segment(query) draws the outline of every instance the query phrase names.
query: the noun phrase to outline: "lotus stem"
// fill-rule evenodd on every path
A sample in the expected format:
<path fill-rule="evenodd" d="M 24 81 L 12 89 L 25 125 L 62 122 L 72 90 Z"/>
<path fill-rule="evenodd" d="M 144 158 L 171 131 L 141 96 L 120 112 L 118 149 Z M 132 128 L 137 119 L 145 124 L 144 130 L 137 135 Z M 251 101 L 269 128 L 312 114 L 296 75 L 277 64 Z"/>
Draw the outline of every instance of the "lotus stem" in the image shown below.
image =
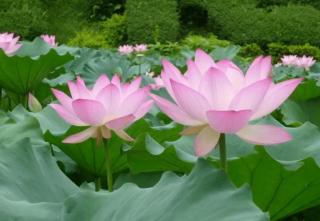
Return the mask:
<path fill-rule="evenodd" d="M 98 192 L 101 188 L 101 181 L 100 177 L 97 177 L 95 180 L 95 191 Z"/>
<path fill-rule="evenodd" d="M 109 143 L 108 140 L 104 139 L 103 142 L 104 146 L 105 158 L 105 163 L 107 175 L 107 183 L 109 192 L 112 192 L 113 190 L 113 179 L 111 165 L 111 159 L 110 148 L 108 144 Z"/>
<path fill-rule="evenodd" d="M 225 134 L 221 134 L 219 140 L 219 144 L 220 160 L 221 167 L 226 173 L 227 171 L 227 160 L 226 147 Z"/>
<path fill-rule="evenodd" d="M 0 88 L 0 109 L 2 105 L 2 88 Z"/>

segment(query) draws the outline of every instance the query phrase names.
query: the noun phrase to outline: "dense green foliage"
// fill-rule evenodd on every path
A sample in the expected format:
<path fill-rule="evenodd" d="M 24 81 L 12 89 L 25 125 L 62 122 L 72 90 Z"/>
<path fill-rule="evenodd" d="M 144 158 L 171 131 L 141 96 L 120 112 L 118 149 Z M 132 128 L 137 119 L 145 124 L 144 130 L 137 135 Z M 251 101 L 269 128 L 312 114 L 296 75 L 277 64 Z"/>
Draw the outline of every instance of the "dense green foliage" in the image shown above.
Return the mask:
<path fill-rule="evenodd" d="M 86 23 L 86 19 L 89 12 L 89 8 L 88 1 L 84 0 L 73 0 L 69 1 L 59 0 L 54 1 L 48 0 L 20 0 L 16 1 L 6 0 L 0 1 L 0 12 L 1 18 L 5 18 L 0 20 L 0 32 L 13 32 L 27 39 L 31 39 L 43 33 L 55 34 L 60 41 L 66 41 L 71 36 L 75 34 L 76 30 L 80 29 L 82 25 Z"/>
<path fill-rule="evenodd" d="M 218 36 L 232 41 L 239 44 L 256 43 L 263 46 L 267 44 L 275 41 L 287 44 L 301 44 L 308 43 L 316 45 L 320 45 L 320 11 L 310 6 L 291 5 L 275 7 L 270 10 L 256 8 L 255 4 L 247 4 L 217 3 L 220 1 L 209 1 L 208 3 L 209 25 L 212 31 L 219 35 Z"/>
<path fill-rule="evenodd" d="M 179 33 L 179 25 L 177 9 L 177 4 L 176 0 L 127 0 L 126 6 L 127 22 L 127 32 L 130 43 L 152 43 L 157 42 L 176 41 Z"/>
<path fill-rule="evenodd" d="M 121 44 L 125 42 L 127 38 L 126 31 L 126 23 L 125 25 L 126 20 L 124 15 L 114 14 L 112 17 L 104 21 L 97 22 L 93 25 L 89 27 L 88 25 L 81 30 L 76 32 L 76 36 L 69 40 L 68 43 L 73 46 L 85 47 L 96 48 L 105 48 L 116 47 Z"/>

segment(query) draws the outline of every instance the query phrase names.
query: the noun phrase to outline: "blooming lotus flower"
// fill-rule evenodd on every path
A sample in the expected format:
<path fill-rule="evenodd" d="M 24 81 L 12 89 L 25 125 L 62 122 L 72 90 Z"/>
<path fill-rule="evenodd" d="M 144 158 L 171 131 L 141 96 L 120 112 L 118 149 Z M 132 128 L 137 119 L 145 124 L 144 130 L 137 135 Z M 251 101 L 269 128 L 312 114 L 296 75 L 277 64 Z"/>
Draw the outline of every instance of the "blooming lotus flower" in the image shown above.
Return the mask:
<path fill-rule="evenodd" d="M 143 52 L 147 51 L 147 45 L 145 44 L 138 44 L 140 45 L 135 45 L 134 50 L 136 52 Z"/>
<path fill-rule="evenodd" d="M 149 94 L 149 87 L 139 88 L 141 81 L 141 77 L 136 78 L 132 83 L 121 84 L 119 76 L 115 75 L 110 82 L 110 81 L 106 75 L 101 75 L 91 90 L 87 88 L 83 80 L 79 76 L 75 82 L 69 81 L 68 86 L 71 94 L 71 98 L 61 91 L 52 88 L 53 93 L 60 103 L 61 104 L 51 104 L 51 107 L 69 124 L 77 126 L 87 126 L 88 128 L 81 132 L 68 137 L 62 142 L 67 143 L 79 143 L 92 137 L 98 139 L 103 138 L 107 139 L 111 137 L 111 129 L 120 137 L 125 140 L 130 141 L 134 140 L 123 130 L 128 126 L 145 115 L 153 105 L 153 101 L 148 98 Z"/>
<path fill-rule="evenodd" d="M 277 84 L 273 83 L 270 75 L 272 70 L 271 57 L 259 57 L 255 59 L 247 71 L 246 76 L 231 60 L 223 60 L 216 63 L 211 57 L 202 50 L 198 49 L 195 54 L 195 60 L 188 60 L 187 65 L 188 69 L 184 75 L 172 64 L 168 60 L 163 60 L 163 70 L 161 76 L 167 90 L 174 102 L 169 101 L 156 95 L 151 95 L 160 109 L 176 122 L 187 126 L 182 134 L 186 135 L 197 134 L 195 141 L 195 155 L 202 156 L 208 154 L 216 145 L 221 134 L 235 134 L 244 140 L 250 143 L 264 145 L 276 144 L 289 141 L 291 138 L 290 134 L 283 129 L 272 125 L 251 125 L 250 121 L 257 119 L 269 114 L 277 108 L 285 101 L 303 79 L 294 79 L 281 82 Z"/>
<path fill-rule="evenodd" d="M 295 55 L 284 55 L 281 59 L 283 65 L 299 67 L 306 69 L 304 70 L 309 70 L 315 63 L 316 61 L 310 56 L 311 57 L 305 56 L 299 57 Z"/>
<path fill-rule="evenodd" d="M 21 46 L 22 45 L 18 43 L 20 37 L 18 36 L 16 37 L 15 38 L 13 33 L 1 33 L 0 36 L 0 48 L 8 55 L 10 55 L 17 51 Z"/>
<path fill-rule="evenodd" d="M 295 55 L 284 55 L 281 59 L 283 65 L 291 66 L 295 66 L 298 59 L 299 58 Z"/>
<path fill-rule="evenodd" d="M 311 66 L 312 67 L 315 63 L 316 61 L 312 58 L 314 57 L 310 57 L 303 55 L 305 56 L 300 57 L 296 62 L 296 65 L 299 67 L 301 67 L 305 69 L 305 70 L 309 70 Z"/>
<path fill-rule="evenodd" d="M 55 40 L 55 36 L 53 35 L 49 35 L 45 34 L 47 35 L 41 35 L 42 40 L 44 41 L 52 47 L 57 47 L 58 45 Z"/>
<path fill-rule="evenodd" d="M 134 47 L 130 45 L 123 45 L 118 47 L 118 52 L 121 54 L 126 55 L 132 53 L 134 51 Z"/>

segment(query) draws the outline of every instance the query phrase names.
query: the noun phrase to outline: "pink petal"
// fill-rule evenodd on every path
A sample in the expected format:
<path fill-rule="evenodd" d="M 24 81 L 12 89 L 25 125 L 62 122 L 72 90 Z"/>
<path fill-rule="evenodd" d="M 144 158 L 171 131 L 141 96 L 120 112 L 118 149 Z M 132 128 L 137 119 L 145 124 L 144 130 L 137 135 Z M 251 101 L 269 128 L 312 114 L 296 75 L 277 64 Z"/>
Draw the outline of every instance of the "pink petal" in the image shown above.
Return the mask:
<path fill-rule="evenodd" d="M 195 63 L 200 71 L 202 73 L 203 73 L 207 72 L 210 67 L 214 67 L 216 66 L 213 60 L 210 55 L 209 55 L 201 49 L 197 49 L 195 53 Z"/>
<path fill-rule="evenodd" d="M 258 56 L 253 62 L 248 69 L 245 77 L 246 83 L 246 85 L 249 85 L 255 82 L 263 79 L 269 77 L 272 71 L 272 60 L 271 56 L 264 57 L 262 56 Z"/>
<path fill-rule="evenodd" d="M 144 103 L 138 108 L 134 114 L 135 118 L 135 120 L 137 120 L 141 118 L 146 114 L 148 113 L 148 112 L 152 107 L 154 102 L 152 101 L 154 100 L 148 100 L 148 101 Z"/>
<path fill-rule="evenodd" d="M 95 127 L 89 127 L 89 128 L 83 131 L 76 134 L 74 134 L 66 138 L 61 142 L 66 143 L 80 143 L 86 140 L 92 138 L 90 137 L 94 137 L 97 130 L 97 128 Z"/>
<path fill-rule="evenodd" d="M 200 91 L 206 98 L 214 109 L 219 110 L 225 110 L 228 108 L 231 101 L 234 95 L 234 89 L 231 83 L 228 79 L 226 75 L 218 69 L 216 68 L 210 68 L 205 74 L 202 79 L 200 86 Z"/>
<path fill-rule="evenodd" d="M 97 94 L 96 99 L 97 100 L 103 105 L 106 111 L 107 115 L 114 115 L 118 113 L 119 111 L 121 99 L 120 91 L 118 87 L 112 83 L 110 84 L 104 88 Z"/>
<path fill-rule="evenodd" d="M 70 112 L 62 106 L 58 104 L 50 104 L 50 105 L 58 114 L 61 118 L 62 118 L 68 123 L 72 125 L 79 126 L 86 126 L 87 124 L 83 122 L 76 116 L 72 113 Z"/>
<path fill-rule="evenodd" d="M 166 88 L 171 97 L 175 100 L 176 100 L 175 96 L 172 89 L 171 80 L 172 79 L 185 84 L 187 85 L 188 83 L 184 77 L 176 67 L 168 61 L 164 59 L 162 62 L 164 69 L 161 73 L 161 77 Z"/>
<path fill-rule="evenodd" d="M 77 99 L 81 96 L 80 95 L 78 91 L 77 85 L 73 82 L 72 81 L 68 81 L 67 83 L 69 88 L 69 90 L 71 94 L 72 99 Z"/>
<path fill-rule="evenodd" d="M 201 80 L 202 75 L 195 63 L 194 63 L 191 59 L 187 61 L 187 72 L 185 73 L 185 77 L 188 81 L 190 86 L 191 86 L 195 89 L 196 87 L 197 89 Z"/>
<path fill-rule="evenodd" d="M 118 118 L 117 118 L 108 122 L 107 122 L 106 126 L 111 129 L 116 130 L 120 130 L 125 128 L 129 126 L 135 119 L 134 115 L 131 114 L 126 116 Z"/>
<path fill-rule="evenodd" d="M 251 119 L 257 119 L 263 116 L 267 115 L 272 112 L 280 106 L 291 94 L 301 82 L 303 79 L 301 78 L 297 78 L 299 79 L 293 79 L 281 82 L 281 83 L 276 84 L 272 84 L 266 94 L 262 102 L 255 112 L 254 113 Z"/>
<path fill-rule="evenodd" d="M 195 119 L 205 122 L 206 120 L 206 116 L 205 112 L 210 108 L 210 106 L 208 102 L 205 97 L 204 97 L 199 93 L 191 88 L 188 87 L 180 83 L 173 80 L 171 80 L 171 85 L 179 106 L 189 115 Z"/>
<path fill-rule="evenodd" d="M 202 130 L 197 136 L 195 140 L 195 145 L 194 143 L 195 149 L 195 154 L 198 156 L 204 156 L 210 153 L 214 148 L 218 142 L 219 140 L 220 134 L 209 127 L 206 127 L 202 129 Z"/>
<path fill-rule="evenodd" d="M 163 98 L 153 94 L 149 95 L 151 96 L 161 110 L 162 111 L 172 119 L 177 122 L 184 125 L 190 125 L 190 126 L 202 124 L 201 122 L 192 118 L 186 113 L 183 111 L 176 105 Z"/>
<path fill-rule="evenodd" d="M 139 89 L 140 85 L 141 85 L 142 77 L 140 76 L 136 78 L 128 85 L 128 87 L 122 92 L 124 92 L 124 96 L 127 96 Z"/>
<path fill-rule="evenodd" d="M 119 75 L 115 74 L 112 79 L 111 82 L 111 83 L 115 85 L 120 89 L 121 82 L 120 77 Z"/>
<path fill-rule="evenodd" d="M 267 78 L 263 80 L 257 81 L 244 88 L 239 91 L 233 99 L 230 105 L 230 109 L 237 110 L 241 110 L 246 109 L 255 110 L 263 100 L 263 99 L 267 92 L 272 82 L 272 79 L 268 77 L 269 78 Z"/>
<path fill-rule="evenodd" d="M 261 145 L 269 145 L 282 143 L 290 141 L 292 138 L 290 134 L 285 130 L 279 127 L 274 126 L 270 125 L 248 125 L 246 126 L 236 133 L 240 138 L 250 143 Z"/>
<path fill-rule="evenodd" d="M 121 130 L 115 130 L 115 132 L 118 136 L 124 140 L 131 142 L 135 140 L 134 139 L 128 135 L 125 131 Z"/>
<path fill-rule="evenodd" d="M 179 69 L 174 66 L 171 62 L 165 59 L 164 60 L 163 58 L 162 63 L 164 69 L 164 73 L 165 72 L 170 76 L 172 76 L 175 80 L 175 78 L 179 78 L 181 75 L 181 73 Z"/>
<path fill-rule="evenodd" d="M 234 87 L 237 89 L 241 88 L 243 86 L 244 82 L 244 75 L 241 69 L 232 62 L 232 61 L 225 59 L 226 60 L 222 60 L 217 63 L 218 69 L 222 70 L 226 75 L 233 86 Z"/>
<path fill-rule="evenodd" d="M 76 85 L 78 90 L 79 98 L 90 99 L 92 98 L 92 96 L 90 92 L 87 88 L 84 82 L 79 75 L 78 77 L 77 75 Z"/>
<path fill-rule="evenodd" d="M 227 111 L 221 111 L 209 110 L 211 111 L 207 111 L 207 116 L 209 124 L 213 129 L 221 133 L 234 133 L 238 131 L 246 125 L 252 114 L 252 110 L 248 110 L 232 111 L 233 110 Z"/>
<path fill-rule="evenodd" d="M 94 100 L 84 99 L 77 99 L 72 102 L 73 109 L 76 114 L 79 118 L 79 119 L 88 124 L 96 126 L 103 125 L 106 115 L 106 111 L 103 105 L 99 102 Z"/>
<path fill-rule="evenodd" d="M 72 99 L 64 93 L 61 91 L 54 89 L 52 89 L 52 91 L 56 98 L 57 98 L 61 105 L 65 107 L 69 112 L 73 112 L 72 104 L 70 103 L 72 103 Z"/>
<path fill-rule="evenodd" d="M 101 90 L 109 84 L 110 84 L 110 81 L 107 75 L 105 74 L 101 74 L 97 80 L 96 80 L 95 84 L 92 89 L 92 91 L 93 95 L 97 95 Z"/>
<path fill-rule="evenodd" d="M 141 104 L 147 101 L 149 93 L 150 88 L 148 87 L 147 87 L 137 90 L 129 95 L 129 96 L 122 101 L 121 106 L 123 107 L 121 111 L 120 110 L 120 115 L 124 115 L 131 114 L 137 111 Z"/>

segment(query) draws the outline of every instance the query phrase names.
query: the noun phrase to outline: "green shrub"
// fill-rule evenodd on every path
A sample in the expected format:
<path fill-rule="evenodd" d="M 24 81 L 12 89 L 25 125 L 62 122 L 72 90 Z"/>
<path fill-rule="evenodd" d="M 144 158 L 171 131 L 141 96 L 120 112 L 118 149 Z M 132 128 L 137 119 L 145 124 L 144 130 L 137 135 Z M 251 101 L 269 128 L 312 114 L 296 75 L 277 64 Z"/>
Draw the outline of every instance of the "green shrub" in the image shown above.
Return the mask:
<path fill-rule="evenodd" d="M 277 43 L 271 43 L 269 44 L 268 45 L 268 54 L 273 55 L 271 56 L 275 59 L 273 60 L 278 60 L 284 55 L 288 55 L 292 54 L 301 56 L 304 55 L 313 56 L 316 60 L 320 60 L 320 49 L 317 47 L 309 45 L 311 44 L 299 45 L 285 45 Z"/>
<path fill-rule="evenodd" d="M 228 2 L 228 5 L 221 4 L 218 0 L 213 0 L 208 2 L 209 22 L 210 29 L 217 33 L 219 37 L 227 39 L 239 44 L 256 43 L 260 45 L 265 46 L 269 43 L 277 41 L 286 44 L 301 44 L 309 43 L 315 45 L 320 45 L 320 11 L 310 6 L 291 5 L 278 7 L 273 7 L 271 11 L 266 10 L 259 8 L 249 2 L 246 4 L 237 4 L 233 1 Z"/>
<path fill-rule="evenodd" d="M 152 43 L 157 42 L 176 41 L 179 33 L 179 25 L 177 9 L 177 0 L 127 0 L 126 6 L 127 22 L 127 30 L 128 38 L 130 43 Z"/>
<path fill-rule="evenodd" d="M 23 37 L 28 39 L 32 39 L 42 33 L 46 32 L 47 22 L 47 17 L 46 13 L 44 13 L 43 9 L 43 5 L 40 0 L 21 0 L 17 1 L 7 0 L 0 0 L 0 32 L 14 32 Z"/>
<path fill-rule="evenodd" d="M 101 30 L 107 44 L 111 46 L 116 47 L 122 44 L 126 41 L 126 19 L 124 15 L 122 15 L 114 14 L 113 16 L 105 21 L 101 22 Z"/>
<path fill-rule="evenodd" d="M 92 28 L 89 28 L 87 27 L 78 32 L 77 32 L 75 37 L 69 40 L 68 45 L 80 47 L 97 48 L 105 48 L 110 47 L 105 40 L 105 37 L 103 33 L 96 30 Z"/>
<path fill-rule="evenodd" d="M 41 0 L 45 5 L 45 10 L 48 17 L 48 22 L 47 31 L 48 33 L 56 35 L 59 43 L 66 42 L 75 35 L 77 31 L 82 30 L 83 27 L 87 25 L 87 19 L 89 15 L 90 9 L 88 0 L 67 0 L 69 1 L 61 0 Z"/>
<path fill-rule="evenodd" d="M 239 55 L 243 57 L 256 57 L 260 55 L 264 54 L 264 52 L 259 45 L 255 43 L 250 43 L 252 44 L 248 44 L 241 47 L 240 50 Z"/>
<path fill-rule="evenodd" d="M 180 18 L 181 32 L 180 34 L 183 36 L 192 33 L 202 34 L 206 34 L 208 29 L 207 27 L 208 23 L 208 14 L 206 6 L 206 1 L 204 0 L 180 0 L 179 2 L 178 0 L 178 5 Z"/>
<path fill-rule="evenodd" d="M 222 47 L 226 47 L 230 45 L 230 42 L 225 40 L 221 40 L 217 38 L 217 36 L 211 34 L 207 37 L 202 36 L 198 35 L 190 35 L 181 41 L 182 46 L 186 46 L 194 50 L 198 48 L 201 48 L 205 50 L 210 51 L 217 47 L 217 46 Z"/>

